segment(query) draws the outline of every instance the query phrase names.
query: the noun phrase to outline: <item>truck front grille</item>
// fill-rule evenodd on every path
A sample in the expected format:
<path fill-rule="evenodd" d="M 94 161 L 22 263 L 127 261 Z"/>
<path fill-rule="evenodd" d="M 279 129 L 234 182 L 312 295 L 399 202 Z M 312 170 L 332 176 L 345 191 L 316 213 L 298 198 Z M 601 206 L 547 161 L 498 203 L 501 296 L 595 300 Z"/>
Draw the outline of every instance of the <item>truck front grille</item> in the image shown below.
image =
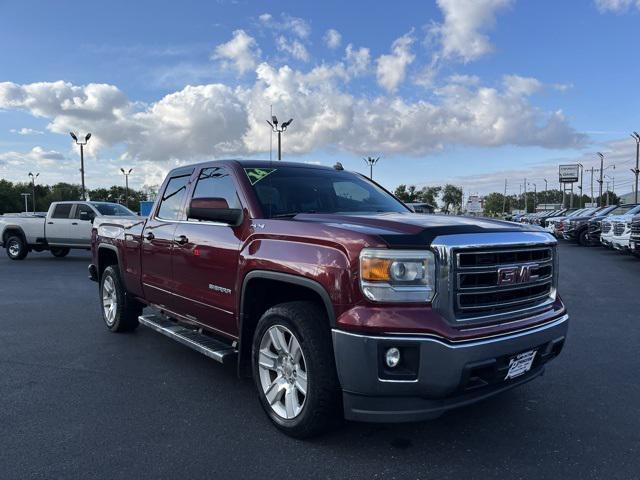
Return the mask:
<path fill-rule="evenodd" d="M 640 238 L 640 220 L 637 220 L 632 223 L 631 228 L 631 237 L 635 240 L 639 240 Z"/>
<path fill-rule="evenodd" d="M 623 234 L 625 227 L 625 226 L 624 222 L 614 222 L 613 227 L 613 231 L 614 235 L 619 236 Z"/>
<path fill-rule="evenodd" d="M 607 234 L 611 231 L 612 227 L 612 226 L 611 222 L 605 221 L 603 222 L 602 223 L 601 230 L 603 234 Z"/>
<path fill-rule="evenodd" d="M 601 227 L 601 222 L 599 221 L 592 221 L 594 222 L 589 222 L 588 227 L 588 231 L 590 235 L 599 231 Z"/>
<path fill-rule="evenodd" d="M 519 310 L 538 306 L 548 301 L 553 293 L 554 271 L 554 248 L 545 246 L 536 248 L 490 249 L 457 251 L 454 256 L 454 311 L 456 318 L 462 320 Z"/>

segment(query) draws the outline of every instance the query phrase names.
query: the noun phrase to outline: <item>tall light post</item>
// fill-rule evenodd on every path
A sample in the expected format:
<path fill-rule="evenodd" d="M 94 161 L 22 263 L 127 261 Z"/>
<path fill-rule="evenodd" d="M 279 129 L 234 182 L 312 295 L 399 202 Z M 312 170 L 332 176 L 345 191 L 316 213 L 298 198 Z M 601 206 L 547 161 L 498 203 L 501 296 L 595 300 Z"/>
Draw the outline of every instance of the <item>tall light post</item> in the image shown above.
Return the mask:
<path fill-rule="evenodd" d="M 640 135 L 635 130 L 631 136 L 632 136 L 636 142 L 636 164 L 635 169 L 631 169 L 635 176 L 635 203 L 638 204 L 638 182 L 640 171 Z"/>
<path fill-rule="evenodd" d="M 600 177 L 598 181 L 599 185 L 599 197 L 598 206 L 602 206 L 602 199 L 603 177 L 603 173 L 604 167 L 603 169 L 604 156 L 601 152 L 597 152 L 597 154 L 600 158 Z"/>
<path fill-rule="evenodd" d="M 123 167 L 120 170 L 124 176 L 125 178 L 125 205 L 128 209 L 129 208 L 128 201 L 128 192 L 129 194 L 128 179 L 129 175 L 131 174 L 133 169 L 131 168 L 127 171 L 125 171 Z"/>
<path fill-rule="evenodd" d="M 28 197 L 32 194 L 28 193 L 21 193 L 21 196 L 23 196 L 25 205 L 25 213 L 29 212 L 28 211 Z"/>
<path fill-rule="evenodd" d="M 537 204 L 537 187 L 536 183 L 530 182 L 529 185 L 533 185 L 534 187 L 534 203 L 533 208 L 534 212 L 535 212 Z"/>
<path fill-rule="evenodd" d="M 580 163 L 578 163 L 578 164 L 580 168 L 580 184 L 578 188 L 579 188 L 580 192 L 579 202 L 578 204 L 579 208 L 583 208 L 583 182 L 584 166 Z"/>
<path fill-rule="evenodd" d="M 272 121 L 266 121 L 271 127 L 273 132 L 278 134 L 278 160 L 281 160 L 281 134 L 286 131 L 293 121 L 292 118 L 287 121 L 283 123 L 278 128 L 278 120 L 276 116 L 272 114 Z"/>
<path fill-rule="evenodd" d="M 548 183 L 547 179 L 543 179 L 544 183 L 545 183 L 545 187 L 544 196 L 545 205 L 549 204 L 548 195 L 547 193 L 548 189 Z"/>
<path fill-rule="evenodd" d="M 78 139 L 77 135 L 73 132 L 70 132 L 70 135 L 76 144 L 80 146 L 81 166 L 80 170 L 81 174 L 82 188 L 81 192 L 82 196 L 82 200 L 86 200 L 85 183 L 84 163 L 83 152 L 83 148 L 91 137 L 91 133 L 87 133 L 83 141 Z"/>
<path fill-rule="evenodd" d="M 32 197 L 33 211 L 35 214 L 36 210 L 36 199 L 35 186 L 35 182 L 36 178 L 41 174 L 39 173 L 34 174 L 31 172 L 29 172 L 28 175 L 31 179 L 32 183 Z"/>
<path fill-rule="evenodd" d="M 370 177 L 371 181 L 373 177 L 373 168 L 378 162 L 380 158 L 380 157 L 375 158 L 371 157 L 366 157 L 368 158 L 363 158 L 364 162 L 370 167 Z"/>

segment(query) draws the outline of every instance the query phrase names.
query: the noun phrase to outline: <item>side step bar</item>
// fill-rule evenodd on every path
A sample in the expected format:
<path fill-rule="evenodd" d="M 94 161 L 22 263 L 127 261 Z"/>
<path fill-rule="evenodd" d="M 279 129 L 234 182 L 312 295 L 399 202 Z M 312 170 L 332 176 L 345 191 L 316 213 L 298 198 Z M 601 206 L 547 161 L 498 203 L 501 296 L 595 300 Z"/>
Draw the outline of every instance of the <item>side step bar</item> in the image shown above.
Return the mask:
<path fill-rule="evenodd" d="M 225 363 L 235 360 L 238 351 L 230 345 L 200 333 L 198 331 L 186 328 L 159 315 L 142 315 L 138 317 L 140 323 L 197 351 L 221 363 Z"/>

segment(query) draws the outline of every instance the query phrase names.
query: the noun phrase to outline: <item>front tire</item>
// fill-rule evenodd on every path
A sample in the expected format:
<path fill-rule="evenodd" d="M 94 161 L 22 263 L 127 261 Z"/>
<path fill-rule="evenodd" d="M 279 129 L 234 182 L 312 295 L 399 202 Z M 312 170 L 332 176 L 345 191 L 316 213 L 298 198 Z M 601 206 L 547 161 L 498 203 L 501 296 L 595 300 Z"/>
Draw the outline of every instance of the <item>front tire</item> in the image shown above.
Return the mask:
<path fill-rule="evenodd" d="M 119 272 L 117 266 L 109 266 L 103 272 L 100 283 L 100 294 L 102 310 L 102 317 L 108 329 L 113 332 L 121 332 L 132 331 L 136 329 L 138 325 L 138 318 L 141 313 L 143 308 L 141 304 L 130 296 L 124 287 L 124 285 L 120 278 Z"/>
<path fill-rule="evenodd" d="M 23 260 L 27 256 L 28 252 L 28 247 L 24 239 L 20 236 L 14 235 L 16 236 L 10 236 L 5 243 L 7 255 L 10 259 L 15 260 Z"/>
<path fill-rule="evenodd" d="M 587 229 L 583 229 L 585 230 L 580 231 L 578 235 L 578 243 L 582 246 L 589 246 L 588 232 Z"/>
<path fill-rule="evenodd" d="M 70 251 L 70 249 L 65 247 L 51 247 L 50 251 L 53 256 L 58 258 L 62 258 L 68 255 Z"/>
<path fill-rule="evenodd" d="M 288 435 L 297 438 L 307 438 L 317 435 L 330 428 L 338 418 L 341 395 L 333 355 L 330 332 L 324 312 L 315 303 L 299 301 L 276 305 L 265 312 L 258 323 L 254 337 L 252 352 L 253 375 L 262 407 L 276 427 Z"/>

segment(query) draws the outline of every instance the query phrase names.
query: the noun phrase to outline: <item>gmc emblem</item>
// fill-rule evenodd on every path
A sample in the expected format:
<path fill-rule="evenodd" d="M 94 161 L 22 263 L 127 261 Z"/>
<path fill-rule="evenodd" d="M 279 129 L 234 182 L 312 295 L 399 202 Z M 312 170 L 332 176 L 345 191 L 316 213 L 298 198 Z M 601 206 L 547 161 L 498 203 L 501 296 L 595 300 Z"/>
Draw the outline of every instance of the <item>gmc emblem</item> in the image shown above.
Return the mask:
<path fill-rule="evenodd" d="M 499 286 L 514 285 L 528 283 L 538 279 L 539 275 L 533 273 L 534 270 L 538 269 L 539 265 L 534 263 L 524 265 L 500 268 L 497 273 L 498 273 L 497 285 Z"/>

